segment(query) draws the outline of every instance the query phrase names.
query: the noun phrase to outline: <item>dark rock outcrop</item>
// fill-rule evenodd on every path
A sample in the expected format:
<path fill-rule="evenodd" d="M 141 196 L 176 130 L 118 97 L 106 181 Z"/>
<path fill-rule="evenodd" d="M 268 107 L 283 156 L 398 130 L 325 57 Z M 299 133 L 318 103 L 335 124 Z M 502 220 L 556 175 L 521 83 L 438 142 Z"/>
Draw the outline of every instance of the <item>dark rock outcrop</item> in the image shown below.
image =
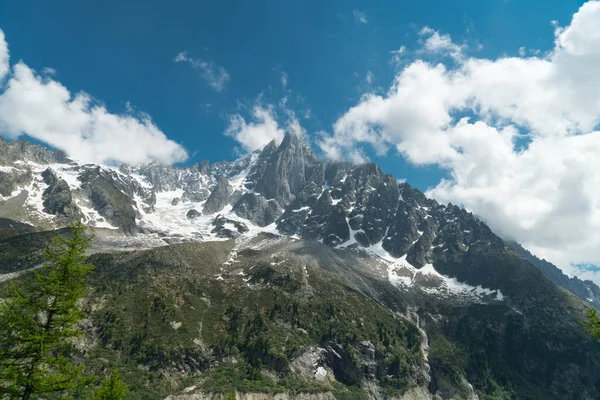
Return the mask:
<path fill-rule="evenodd" d="M 204 203 L 203 212 L 205 214 L 212 214 L 221 211 L 228 203 L 229 205 L 231 189 L 228 181 L 225 177 L 221 177 L 217 182 L 217 184 L 212 191 L 205 204 Z"/>
<path fill-rule="evenodd" d="M 215 226 L 211 233 L 216 233 L 218 237 L 225 238 L 236 238 L 241 234 L 245 233 L 249 231 L 248 227 L 243 223 L 239 221 L 229 219 L 219 214 L 211 223 Z"/>
<path fill-rule="evenodd" d="M 186 217 L 191 220 L 199 217 L 200 215 L 201 217 L 201 213 L 194 209 L 190 209 L 186 214 Z"/>
<path fill-rule="evenodd" d="M 133 234 L 136 229 L 135 217 L 136 218 L 135 204 L 131 190 L 125 183 L 119 181 L 119 177 L 104 171 L 99 167 L 86 169 L 79 177 L 82 182 L 82 189 L 86 192 L 94 207 L 98 212 L 102 216 L 110 223 L 128 234 Z"/>
<path fill-rule="evenodd" d="M 32 175 L 30 170 L 19 170 L 15 169 L 11 171 L 0 171 L 0 195 L 5 196 L 10 196 L 18 187 L 26 184 L 32 181 Z"/>
<path fill-rule="evenodd" d="M 77 221 L 81 219 L 82 215 L 79 209 L 73 199 L 71 191 L 66 181 L 58 177 L 52 169 L 48 168 L 42 174 L 44 181 L 48 186 L 43 193 L 43 200 L 44 211 L 50 214 L 59 215 L 71 221 Z"/>
<path fill-rule="evenodd" d="M 64 152 L 59 150 L 51 150 L 41 145 L 30 142 L 24 139 L 19 139 L 14 141 L 8 142 L 3 138 L 0 138 L 0 165 L 5 165 L 15 163 L 13 162 L 27 160 L 40 164 L 65 163 L 69 163 L 70 161 Z"/>
<path fill-rule="evenodd" d="M 263 196 L 250 193 L 245 194 L 237 201 L 232 210 L 234 212 L 241 217 L 249 220 L 260 226 L 266 226 L 272 223 L 280 216 L 283 211 L 278 202 L 272 199 L 268 200 Z"/>
<path fill-rule="evenodd" d="M 300 135 L 293 133 L 287 133 L 278 149 L 273 150 L 272 146 L 265 148 L 266 165 L 262 174 L 257 181 L 255 190 L 261 193 L 268 199 L 274 199 L 280 206 L 285 207 L 309 182 L 321 182 L 324 170 L 322 162 L 318 160 L 310 146 L 303 141 Z"/>

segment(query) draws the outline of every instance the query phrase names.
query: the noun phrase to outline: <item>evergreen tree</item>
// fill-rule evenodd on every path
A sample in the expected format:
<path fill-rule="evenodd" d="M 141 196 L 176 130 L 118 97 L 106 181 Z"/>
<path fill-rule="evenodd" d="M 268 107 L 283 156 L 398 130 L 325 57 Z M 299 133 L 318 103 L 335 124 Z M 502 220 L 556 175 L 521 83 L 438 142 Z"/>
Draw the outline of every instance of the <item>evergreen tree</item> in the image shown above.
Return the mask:
<path fill-rule="evenodd" d="M 599 341 L 600 341 L 600 318 L 597 314 L 596 309 L 590 307 L 586 309 L 587 320 L 584 323 L 584 325 L 587 329 L 589 333 Z"/>
<path fill-rule="evenodd" d="M 96 391 L 94 395 L 94 400 L 120 400 L 124 399 L 127 387 L 122 381 L 117 370 L 114 370 L 110 376 L 104 380 Z"/>
<path fill-rule="evenodd" d="M 59 391 L 73 390 L 86 383 L 82 374 L 82 367 L 73 364 L 69 357 L 69 352 L 72 347 L 74 339 L 82 334 L 77 325 L 85 315 L 78 305 L 78 301 L 84 296 L 86 288 L 85 279 L 94 267 L 86 263 L 86 250 L 89 246 L 91 238 L 85 236 L 85 226 L 79 222 L 71 225 L 70 235 L 66 238 L 57 236 L 45 250 L 45 263 L 37 270 L 24 276 L 16 282 L 12 282 L 4 294 L 0 306 L 0 399 L 18 399 L 27 400 L 37 394 L 47 394 Z"/>

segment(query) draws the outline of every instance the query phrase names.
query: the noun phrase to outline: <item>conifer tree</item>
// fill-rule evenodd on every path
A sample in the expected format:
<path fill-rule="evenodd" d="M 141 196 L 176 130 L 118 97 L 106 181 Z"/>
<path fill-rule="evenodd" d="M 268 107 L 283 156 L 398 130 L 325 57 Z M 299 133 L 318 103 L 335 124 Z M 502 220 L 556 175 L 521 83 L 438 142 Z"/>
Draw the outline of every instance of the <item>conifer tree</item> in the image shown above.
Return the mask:
<path fill-rule="evenodd" d="M 117 370 L 114 370 L 110 376 L 104 380 L 96 391 L 94 395 L 94 400 L 120 400 L 124 399 L 127 387 L 122 381 Z"/>
<path fill-rule="evenodd" d="M 70 235 L 65 238 L 58 235 L 44 251 L 45 263 L 35 271 L 24 274 L 17 282 L 12 282 L 8 289 L 0 295 L 3 299 L 0 304 L 0 399 L 17 399 L 28 400 L 36 395 L 76 389 L 86 383 L 82 373 L 82 367 L 75 365 L 68 356 L 74 341 L 82 333 L 77 325 L 85 315 L 77 303 L 85 294 L 86 288 L 85 279 L 94 267 L 86 263 L 86 250 L 90 245 L 91 238 L 85 236 L 85 226 L 80 223 L 71 224 Z"/>
<path fill-rule="evenodd" d="M 600 319 L 595 308 L 587 307 L 586 312 L 587 319 L 584 323 L 585 328 L 586 327 L 588 332 L 595 338 L 600 342 Z"/>

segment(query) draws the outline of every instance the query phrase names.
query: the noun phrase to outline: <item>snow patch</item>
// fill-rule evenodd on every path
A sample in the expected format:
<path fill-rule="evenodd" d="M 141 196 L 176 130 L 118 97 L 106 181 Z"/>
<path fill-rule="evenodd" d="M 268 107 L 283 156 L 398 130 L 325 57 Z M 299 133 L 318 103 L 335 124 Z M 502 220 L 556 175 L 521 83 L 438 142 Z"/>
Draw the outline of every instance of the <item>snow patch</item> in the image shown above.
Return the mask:
<path fill-rule="evenodd" d="M 419 269 L 410 264 L 406 259 L 407 255 L 397 258 L 392 257 L 382 246 L 382 240 L 378 243 L 366 248 L 367 251 L 383 260 L 388 266 L 388 280 L 395 286 L 399 288 L 406 287 L 412 287 L 418 284 L 419 289 L 429 294 L 450 295 L 457 295 L 481 300 L 485 297 L 491 297 L 498 301 L 502 301 L 506 298 L 499 290 L 485 288 L 479 285 L 475 286 L 460 282 L 456 278 L 452 278 L 441 274 L 436 270 L 432 264 L 427 264 Z"/>

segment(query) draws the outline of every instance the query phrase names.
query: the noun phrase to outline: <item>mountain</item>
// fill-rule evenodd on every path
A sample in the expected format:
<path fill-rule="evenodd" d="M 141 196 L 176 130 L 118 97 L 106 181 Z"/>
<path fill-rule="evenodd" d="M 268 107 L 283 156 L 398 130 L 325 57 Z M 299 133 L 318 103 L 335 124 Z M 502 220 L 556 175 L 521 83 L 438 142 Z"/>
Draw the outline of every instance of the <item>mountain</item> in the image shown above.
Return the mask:
<path fill-rule="evenodd" d="M 589 280 L 582 280 L 575 276 L 571 278 L 566 275 L 557 267 L 553 264 L 545 260 L 536 257 L 518 243 L 510 240 L 508 243 L 517 253 L 517 254 L 540 270 L 545 277 L 556 284 L 570 291 L 584 301 L 588 302 L 597 309 L 600 309 L 600 287 Z"/>
<path fill-rule="evenodd" d="M 586 304 L 574 295 L 558 287 L 471 213 L 451 204 L 443 206 L 375 165 L 320 161 L 302 137 L 289 133 L 279 145 L 272 143 L 233 162 L 204 163 L 184 168 L 157 165 L 113 167 L 80 163 L 60 153 L 23 140 L 0 143 L 0 217 L 7 219 L 0 229 L 0 282 L 28 276 L 22 272 L 41 264 L 43 249 L 54 234 L 69 234 L 64 230 L 53 231 L 73 220 L 83 219 L 96 233 L 90 261 L 97 266 L 86 302 L 86 337 L 75 357 L 85 358 L 91 371 L 101 375 L 107 366 L 121 368 L 135 398 L 207 399 L 223 398 L 235 391 L 246 399 L 279 398 L 332 399 L 594 399 L 600 391 L 600 345 L 591 339 L 580 324 Z"/>

